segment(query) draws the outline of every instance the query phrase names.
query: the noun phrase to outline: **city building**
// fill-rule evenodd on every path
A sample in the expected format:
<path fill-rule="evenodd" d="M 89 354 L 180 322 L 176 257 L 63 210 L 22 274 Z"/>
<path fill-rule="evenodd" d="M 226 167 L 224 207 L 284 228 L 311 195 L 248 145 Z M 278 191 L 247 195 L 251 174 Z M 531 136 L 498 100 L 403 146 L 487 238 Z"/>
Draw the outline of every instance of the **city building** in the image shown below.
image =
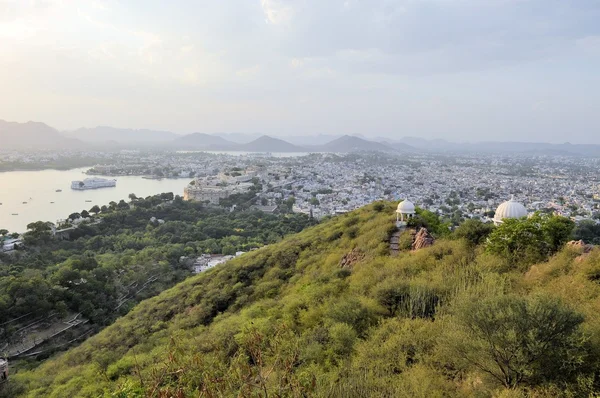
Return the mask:
<path fill-rule="evenodd" d="M 503 223 L 503 220 L 511 218 L 518 218 L 527 217 L 528 213 L 527 209 L 520 203 L 514 200 L 514 197 L 511 197 L 511 199 L 500 204 L 497 209 L 494 216 L 493 221 L 495 225 L 499 225 Z"/>

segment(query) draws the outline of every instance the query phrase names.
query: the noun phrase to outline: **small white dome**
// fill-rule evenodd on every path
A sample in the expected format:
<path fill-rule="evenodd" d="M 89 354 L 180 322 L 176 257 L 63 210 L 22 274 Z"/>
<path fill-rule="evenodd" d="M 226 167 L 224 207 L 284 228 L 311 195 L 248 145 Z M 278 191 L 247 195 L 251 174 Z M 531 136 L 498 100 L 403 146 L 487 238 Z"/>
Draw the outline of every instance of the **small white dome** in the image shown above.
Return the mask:
<path fill-rule="evenodd" d="M 504 202 L 497 207 L 494 218 L 494 222 L 501 223 L 503 219 L 512 218 L 519 218 L 526 217 L 528 213 L 527 209 L 520 203 L 515 201 L 513 197 L 508 201 Z"/>
<path fill-rule="evenodd" d="M 403 200 L 405 201 L 400 202 L 397 208 L 397 213 L 406 214 L 414 214 L 415 212 L 415 207 L 413 203 L 408 200 Z"/>

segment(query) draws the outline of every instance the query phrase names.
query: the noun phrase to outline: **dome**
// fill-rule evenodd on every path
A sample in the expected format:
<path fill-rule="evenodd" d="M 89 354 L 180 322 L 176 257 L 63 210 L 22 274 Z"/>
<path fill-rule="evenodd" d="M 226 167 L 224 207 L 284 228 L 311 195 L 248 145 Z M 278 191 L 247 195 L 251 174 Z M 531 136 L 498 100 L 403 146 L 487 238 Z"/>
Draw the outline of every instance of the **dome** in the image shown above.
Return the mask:
<path fill-rule="evenodd" d="M 406 214 L 414 214 L 415 212 L 415 207 L 413 203 L 408 200 L 403 200 L 405 201 L 400 202 L 397 208 L 397 213 Z"/>
<path fill-rule="evenodd" d="M 503 219 L 510 218 L 520 218 L 528 216 L 528 212 L 524 206 L 520 203 L 515 201 L 513 197 L 509 200 L 499 205 L 495 213 L 494 222 L 501 223 Z"/>

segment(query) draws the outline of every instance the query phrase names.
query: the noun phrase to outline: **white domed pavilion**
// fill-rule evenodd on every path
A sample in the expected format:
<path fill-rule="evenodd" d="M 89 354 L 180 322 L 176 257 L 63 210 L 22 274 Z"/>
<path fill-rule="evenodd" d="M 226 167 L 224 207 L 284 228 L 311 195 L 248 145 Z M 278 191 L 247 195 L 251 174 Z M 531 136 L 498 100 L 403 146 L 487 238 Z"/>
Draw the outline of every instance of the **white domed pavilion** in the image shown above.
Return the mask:
<path fill-rule="evenodd" d="M 518 218 L 527 217 L 528 213 L 527 209 L 520 203 L 514 200 L 514 195 L 511 199 L 499 205 L 495 213 L 493 220 L 494 224 L 498 225 L 502 224 L 504 219 L 514 218 Z"/>
<path fill-rule="evenodd" d="M 404 224 L 410 218 L 414 216 L 415 212 L 415 205 L 407 199 L 399 203 L 396 211 L 397 217 L 397 224 Z"/>

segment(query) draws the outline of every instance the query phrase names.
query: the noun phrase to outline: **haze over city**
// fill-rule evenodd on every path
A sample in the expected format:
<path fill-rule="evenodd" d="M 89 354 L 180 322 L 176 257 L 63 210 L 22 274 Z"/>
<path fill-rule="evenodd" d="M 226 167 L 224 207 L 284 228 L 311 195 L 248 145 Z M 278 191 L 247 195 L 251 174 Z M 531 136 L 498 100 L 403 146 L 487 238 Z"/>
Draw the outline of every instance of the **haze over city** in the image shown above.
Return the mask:
<path fill-rule="evenodd" d="M 200 1 L 133 1 L 1 0 L 0 5 L 0 86 L 5 94 L 0 97 L 0 119 L 19 122 L 41 121 L 62 131 L 100 125 L 173 131 L 177 133 L 247 133 L 280 136 L 327 134 L 360 134 L 367 137 L 399 138 L 405 136 L 458 141 L 506 141 L 600 143 L 600 75 L 600 4 L 596 1 L 521 0 L 323 1 L 312 0 Z"/>

